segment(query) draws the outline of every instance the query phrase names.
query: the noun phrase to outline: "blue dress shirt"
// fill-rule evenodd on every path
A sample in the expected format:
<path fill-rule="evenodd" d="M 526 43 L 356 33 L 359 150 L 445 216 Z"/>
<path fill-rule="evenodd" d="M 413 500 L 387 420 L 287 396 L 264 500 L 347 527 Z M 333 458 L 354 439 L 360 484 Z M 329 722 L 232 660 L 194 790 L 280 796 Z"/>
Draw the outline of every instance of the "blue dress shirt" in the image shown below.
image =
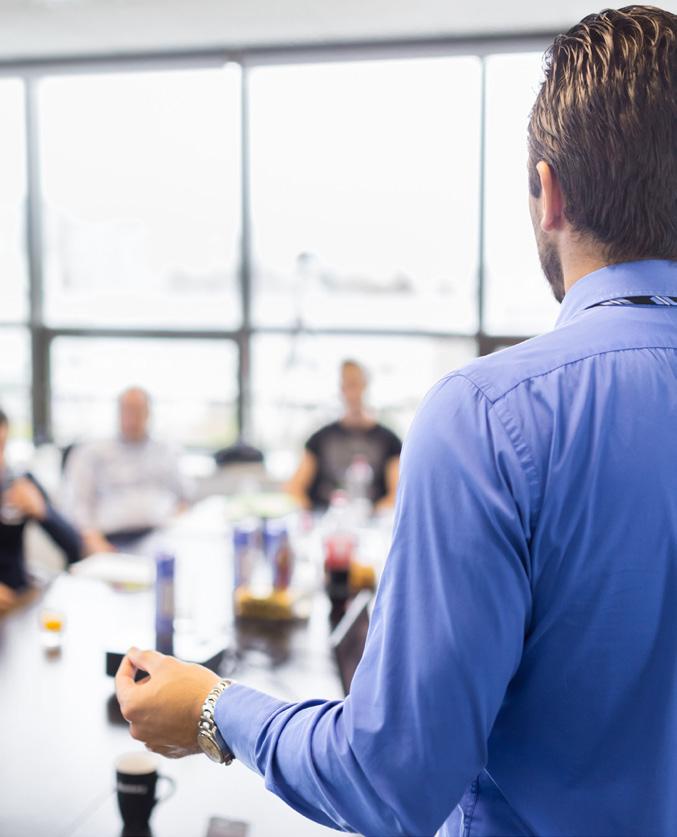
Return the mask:
<path fill-rule="evenodd" d="M 653 260 L 607 267 L 580 279 L 565 296 L 556 330 L 453 371 L 433 388 L 422 405 L 404 446 L 392 546 L 379 590 L 364 657 L 345 701 L 284 703 L 238 684 L 225 691 L 215 710 L 220 731 L 239 759 L 265 776 L 266 786 L 303 814 L 324 824 L 369 835 L 594 835 L 677 835 L 677 306 L 598 306 L 617 297 L 677 294 L 677 262 Z"/>

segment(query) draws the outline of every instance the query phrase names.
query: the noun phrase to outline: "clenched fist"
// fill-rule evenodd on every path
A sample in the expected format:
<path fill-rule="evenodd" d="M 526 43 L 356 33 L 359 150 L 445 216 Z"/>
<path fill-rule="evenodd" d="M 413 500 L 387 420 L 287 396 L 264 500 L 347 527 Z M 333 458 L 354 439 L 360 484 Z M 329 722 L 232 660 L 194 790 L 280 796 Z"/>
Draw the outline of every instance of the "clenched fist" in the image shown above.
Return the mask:
<path fill-rule="evenodd" d="M 115 679 L 117 696 L 123 716 L 129 723 L 132 737 L 143 742 L 148 749 L 170 758 L 178 758 L 199 752 L 197 741 L 198 723 L 204 701 L 219 679 L 215 673 L 199 665 L 186 663 L 154 651 L 141 651 L 132 647 L 123 659 Z M 148 675 L 135 683 L 134 678 L 139 669 Z"/>

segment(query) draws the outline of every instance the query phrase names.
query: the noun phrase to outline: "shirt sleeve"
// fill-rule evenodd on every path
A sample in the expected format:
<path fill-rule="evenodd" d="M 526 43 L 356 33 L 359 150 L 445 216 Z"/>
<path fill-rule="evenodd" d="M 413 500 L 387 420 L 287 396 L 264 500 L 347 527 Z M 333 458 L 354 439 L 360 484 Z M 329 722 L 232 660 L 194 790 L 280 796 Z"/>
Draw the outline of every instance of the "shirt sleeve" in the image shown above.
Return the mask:
<path fill-rule="evenodd" d="M 402 449 L 402 443 L 399 437 L 393 432 L 386 427 L 387 439 L 387 460 L 396 457 L 400 457 Z"/>
<path fill-rule="evenodd" d="M 96 528 L 97 524 L 95 509 L 96 493 L 95 473 L 96 469 L 96 457 L 94 447 L 88 444 L 74 446 L 69 455 L 64 476 L 63 497 L 63 506 L 69 516 L 81 529 Z"/>
<path fill-rule="evenodd" d="M 325 432 L 326 428 L 322 428 L 311 435 L 305 443 L 305 449 L 318 458 L 320 457 L 320 450 Z"/>
<path fill-rule="evenodd" d="M 53 507 L 46 492 L 34 477 L 29 473 L 28 477 L 39 490 L 46 503 L 46 513 L 44 519 L 37 521 L 40 526 L 62 550 L 69 565 L 81 559 L 83 554 L 81 537 L 74 527 Z"/>
<path fill-rule="evenodd" d="M 467 787 L 487 763 L 487 739 L 509 683 L 519 664 L 531 605 L 528 540 L 533 490 L 514 446 L 515 426 L 509 438 L 490 401 L 466 378 L 455 375 L 439 384 L 423 403 L 404 446 L 392 545 L 379 588 L 364 655 L 356 672 L 349 697 L 339 702 L 283 703 L 237 684 L 224 692 L 215 709 L 219 729 L 237 757 L 264 776 L 267 787 L 300 812 L 322 823 L 368 835 L 434 834 L 455 808 Z"/>

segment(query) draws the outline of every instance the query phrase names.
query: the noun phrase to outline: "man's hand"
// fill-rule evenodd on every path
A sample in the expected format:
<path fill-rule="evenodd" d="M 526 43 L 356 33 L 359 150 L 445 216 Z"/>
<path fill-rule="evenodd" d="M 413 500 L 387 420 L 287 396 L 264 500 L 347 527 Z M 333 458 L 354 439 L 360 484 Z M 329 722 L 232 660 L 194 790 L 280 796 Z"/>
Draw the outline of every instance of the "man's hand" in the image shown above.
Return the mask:
<path fill-rule="evenodd" d="M 91 555 L 101 553 L 113 553 L 117 551 L 115 546 L 111 544 L 103 534 L 97 530 L 91 529 L 87 529 L 82 532 L 82 537 L 85 555 Z"/>
<path fill-rule="evenodd" d="M 46 517 L 47 508 L 44 497 L 32 481 L 24 477 L 20 477 L 14 481 L 4 494 L 6 503 L 20 511 L 25 517 L 42 520 Z"/>
<path fill-rule="evenodd" d="M 2 583 L 0 583 L 0 615 L 9 611 L 17 602 L 17 595 L 13 589 Z"/>
<path fill-rule="evenodd" d="M 199 665 L 186 663 L 154 651 L 141 651 L 132 647 L 123 659 L 115 678 L 117 696 L 123 717 L 129 722 L 132 737 L 145 743 L 148 749 L 170 758 L 178 758 L 199 752 L 197 741 L 198 723 L 204 701 L 219 679 L 215 673 Z M 149 675 L 136 683 L 133 679 L 139 669 Z"/>

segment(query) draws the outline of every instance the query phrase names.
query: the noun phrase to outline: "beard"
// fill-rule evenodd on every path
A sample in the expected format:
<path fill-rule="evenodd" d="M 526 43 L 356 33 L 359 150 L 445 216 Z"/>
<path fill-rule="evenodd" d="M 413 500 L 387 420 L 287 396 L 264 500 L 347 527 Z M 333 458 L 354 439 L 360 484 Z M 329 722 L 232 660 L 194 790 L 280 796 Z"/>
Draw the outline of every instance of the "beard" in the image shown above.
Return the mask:
<path fill-rule="evenodd" d="M 559 304 L 563 301 L 565 294 L 565 287 L 561 259 L 557 250 L 552 242 L 546 241 L 542 231 L 537 230 L 536 237 L 537 249 L 542 270 L 556 300 Z"/>

